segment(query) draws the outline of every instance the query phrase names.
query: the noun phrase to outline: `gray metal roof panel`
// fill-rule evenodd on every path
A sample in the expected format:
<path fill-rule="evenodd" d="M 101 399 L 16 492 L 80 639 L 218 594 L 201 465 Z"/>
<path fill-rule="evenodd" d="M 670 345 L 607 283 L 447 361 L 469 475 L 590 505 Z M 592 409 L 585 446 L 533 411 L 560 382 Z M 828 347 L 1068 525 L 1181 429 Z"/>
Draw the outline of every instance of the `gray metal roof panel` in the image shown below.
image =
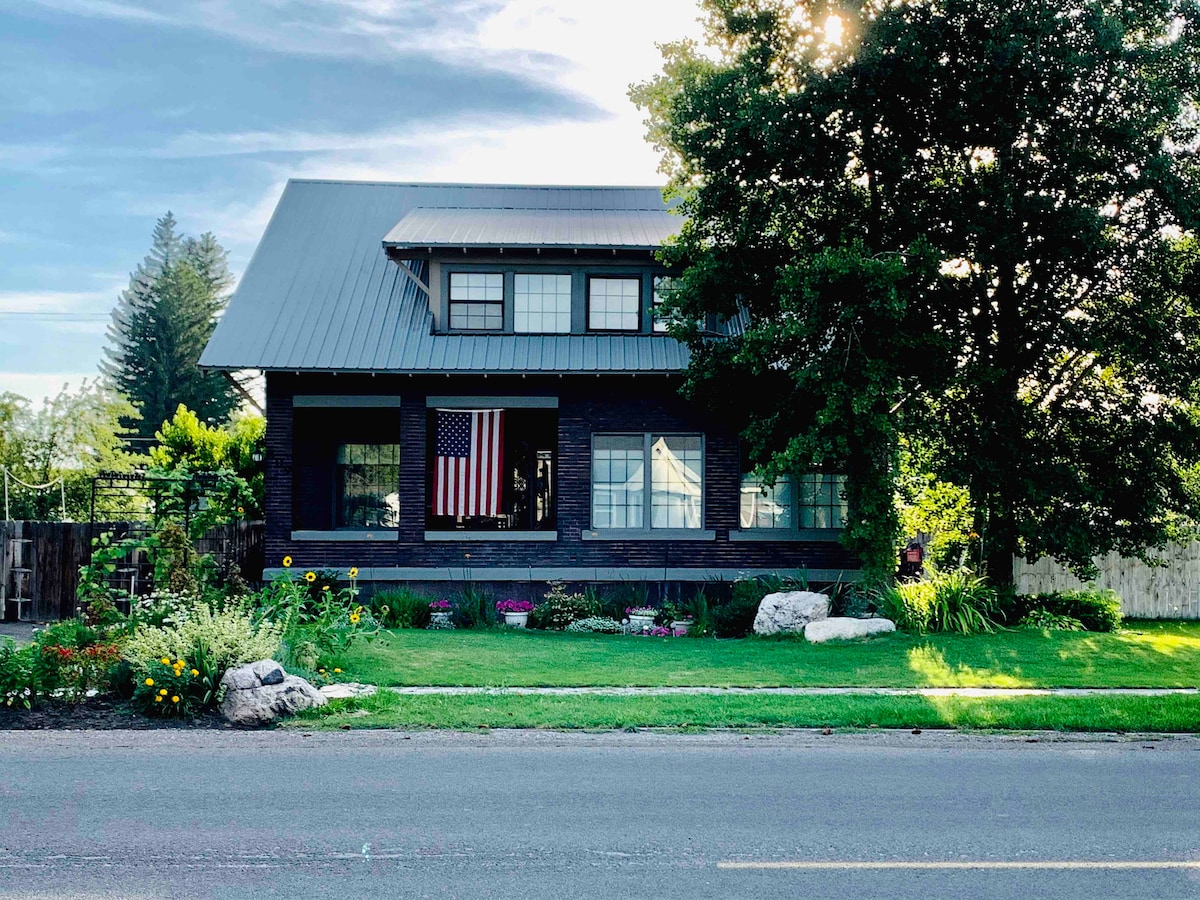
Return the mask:
<path fill-rule="evenodd" d="M 409 212 L 389 231 L 383 241 L 386 246 L 400 248 L 471 247 L 484 248 L 573 247 L 583 249 L 657 248 L 679 231 L 681 219 L 669 211 L 660 200 L 654 209 L 432 208 L 418 207 Z"/>
<path fill-rule="evenodd" d="M 201 365 L 216 368 L 398 372 L 672 372 L 687 367 L 687 348 L 665 336 L 560 335 L 556 336 L 500 335 L 472 336 L 432 334 L 432 317 L 425 294 L 384 253 L 380 238 L 415 209 L 435 208 L 555 211 L 579 210 L 596 220 L 596 210 L 617 210 L 628 223 L 627 213 L 657 210 L 656 216 L 670 218 L 658 188 L 446 185 L 317 181 L 289 181 L 236 291 L 201 358 Z"/>

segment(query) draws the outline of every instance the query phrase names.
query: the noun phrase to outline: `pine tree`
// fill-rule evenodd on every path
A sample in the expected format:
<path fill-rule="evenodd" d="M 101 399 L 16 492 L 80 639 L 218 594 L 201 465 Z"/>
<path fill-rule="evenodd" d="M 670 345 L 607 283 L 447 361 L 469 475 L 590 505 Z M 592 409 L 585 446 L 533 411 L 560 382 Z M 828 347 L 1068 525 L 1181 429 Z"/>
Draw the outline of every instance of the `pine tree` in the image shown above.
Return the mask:
<path fill-rule="evenodd" d="M 126 423 L 142 438 L 150 438 L 182 403 L 208 424 L 223 423 L 238 404 L 234 390 L 219 373 L 202 373 L 198 367 L 199 357 L 225 304 L 226 293 L 232 282 L 227 265 L 227 254 L 210 232 L 197 239 L 177 236 L 174 216 L 169 212 L 156 223 L 150 252 L 131 276 L 129 287 L 122 293 L 113 314 L 102 370 L 113 386 L 137 405 L 142 419 Z"/>

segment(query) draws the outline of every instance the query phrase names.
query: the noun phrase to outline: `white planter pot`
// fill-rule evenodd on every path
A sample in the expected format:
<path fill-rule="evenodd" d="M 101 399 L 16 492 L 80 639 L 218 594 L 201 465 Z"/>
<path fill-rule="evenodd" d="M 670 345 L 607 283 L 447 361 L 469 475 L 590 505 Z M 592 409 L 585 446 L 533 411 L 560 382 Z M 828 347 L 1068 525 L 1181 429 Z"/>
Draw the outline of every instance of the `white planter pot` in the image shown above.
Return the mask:
<path fill-rule="evenodd" d="M 437 628 L 447 629 L 452 627 L 452 612 L 448 611 L 431 611 L 431 625 Z"/>
<path fill-rule="evenodd" d="M 631 630 L 635 632 L 639 633 L 648 628 L 652 628 L 654 624 L 654 616 L 646 615 L 635 615 L 631 614 L 629 618 Z"/>
<path fill-rule="evenodd" d="M 517 628 L 526 628 L 529 615 L 529 612 L 504 612 L 505 625 Z"/>
<path fill-rule="evenodd" d="M 671 629 L 673 634 L 677 636 L 686 635 L 693 622 L 692 620 L 678 620 L 671 622 Z"/>

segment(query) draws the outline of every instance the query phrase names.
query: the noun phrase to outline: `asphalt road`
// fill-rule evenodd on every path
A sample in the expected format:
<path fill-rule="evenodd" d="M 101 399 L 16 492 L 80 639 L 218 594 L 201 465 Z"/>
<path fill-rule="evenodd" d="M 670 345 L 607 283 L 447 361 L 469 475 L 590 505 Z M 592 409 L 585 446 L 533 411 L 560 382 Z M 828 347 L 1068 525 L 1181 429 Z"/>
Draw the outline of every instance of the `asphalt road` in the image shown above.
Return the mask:
<path fill-rule="evenodd" d="M 245 733 L 180 731 L 0 733 L 0 897 L 159 898 L 435 897 L 608 898 L 940 897 L 999 898 L 1200 897 L 1200 867 L 1179 867 L 1200 860 L 1200 741 L 1190 738 L 1080 742 L 966 737 L 933 733 L 825 737 L 809 732 L 764 736 L 581 735 L 541 734 Z M 766 862 L 800 868 L 756 868 Z"/>

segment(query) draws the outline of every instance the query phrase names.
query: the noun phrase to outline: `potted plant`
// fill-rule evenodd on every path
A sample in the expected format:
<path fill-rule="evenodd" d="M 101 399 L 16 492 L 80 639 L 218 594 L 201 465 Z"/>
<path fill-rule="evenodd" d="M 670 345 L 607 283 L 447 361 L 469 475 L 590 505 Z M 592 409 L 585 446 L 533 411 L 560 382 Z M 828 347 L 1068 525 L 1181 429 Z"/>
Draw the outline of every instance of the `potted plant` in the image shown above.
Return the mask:
<path fill-rule="evenodd" d="M 649 630 L 653 625 L 658 611 L 654 608 L 649 606 L 636 606 L 632 607 L 627 607 L 625 611 L 628 617 L 631 630 L 636 633 L 641 633 Z"/>
<path fill-rule="evenodd" d="M 429 604 L 431 619 L 429 629 L 449 629 L 453 628 L 452 613 L 452 605 L 448 600 L 443 599 L 431 601 Z"/>
<path fill-rule="evenodd" d="M 685 607 L 669 602 L 663 609 L 664 618 L 669 622 L 670 633 L 675 636 L 682 636 L 687 634 L 689 629 L 694 623 L 694 617 Z"/>
<path fill-rule="evenodd" d="M 533 604 L 529 601 L 505 599 L 496 603 L 496 611 L 504 616 L 505 624 L 511 627 L 523 628 L 527 626 L 529 615 L 533 608 Z"/>

